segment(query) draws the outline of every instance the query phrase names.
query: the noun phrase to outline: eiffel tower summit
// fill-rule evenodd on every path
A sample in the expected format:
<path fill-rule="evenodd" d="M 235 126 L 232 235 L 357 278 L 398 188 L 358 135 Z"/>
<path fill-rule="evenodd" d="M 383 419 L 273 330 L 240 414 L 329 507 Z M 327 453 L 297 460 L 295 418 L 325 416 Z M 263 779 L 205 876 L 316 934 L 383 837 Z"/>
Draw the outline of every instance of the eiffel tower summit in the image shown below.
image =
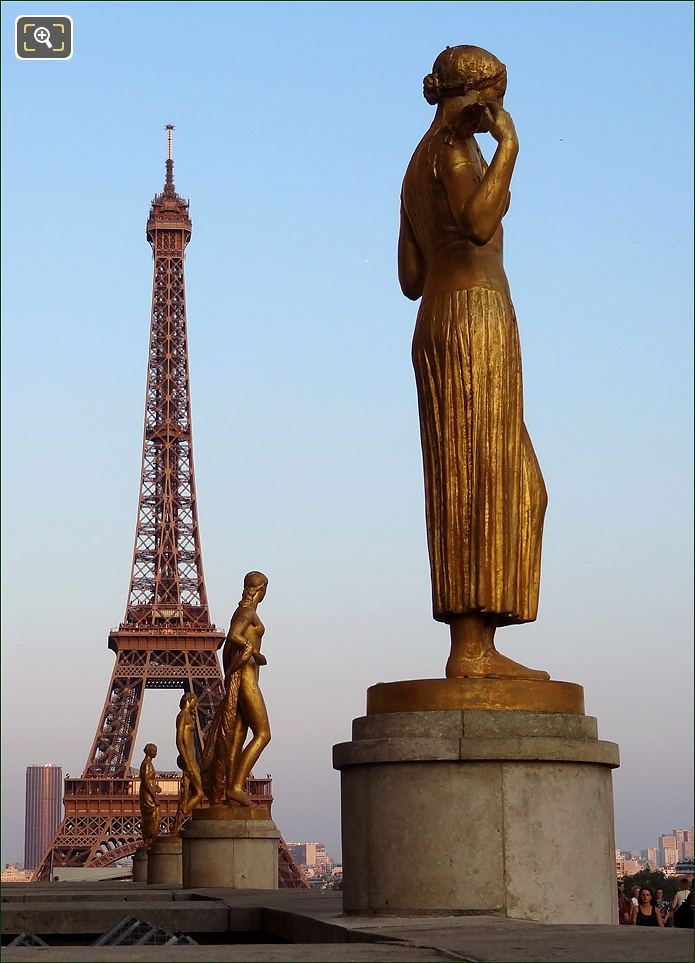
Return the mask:
<path fill-rule="evenodd" d="M 154 262 L 142 464 L 132 567 L 124 621 L 109 633 L 108 644 L 116 658 L 104 705 L 82 776 L 64 780 L 64 818 L 34 877 L 49 880 L 57 867 L 103 867 L 133 854 L 141 842 L 138 770 L 131 768 L 141 710 L 147 689 L 179 689 L 196 694 L 196 745 L 202 755 L 205 735 L 223 691 L 223 679 L 217 652 L 226 637 L 211 621 L 203 571 L 194 470 L 185 294 L 184 260 L 192 229 L 188 202 L 176 192 L 173 176 L 172 137 L 174 125 L 166 125 L 168 148 L 164 188 L 152 200 L 145 231 Z M 170 832 L 176 813 L 181 773 L 158 773 L 163 834 Z M 271 811 L 273 780 L 250 778 L 245 788 L 257 804 Z M 280 843 L 280 885 L 305 885 L 284 843 Z"/>

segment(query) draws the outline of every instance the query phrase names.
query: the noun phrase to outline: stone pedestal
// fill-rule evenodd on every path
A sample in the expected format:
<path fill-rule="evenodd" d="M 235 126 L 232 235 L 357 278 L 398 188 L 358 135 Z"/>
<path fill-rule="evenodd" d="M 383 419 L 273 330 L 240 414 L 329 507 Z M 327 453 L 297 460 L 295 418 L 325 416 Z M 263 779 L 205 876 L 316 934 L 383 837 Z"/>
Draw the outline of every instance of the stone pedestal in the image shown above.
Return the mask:
<path fill-rule="evenodd" d="M 182 834 L 183 848 L 183 881 L 185 889 L 198 888 L 278 889 L 278 841 L 280 834 L 266 811 L 251 807 L 220 807 L 194 811 L 191 821 Z"/>
<path fill-rule="evenodd" d="M 182 883 L 182 846 L 181 839 L 177 836 L 164 836 L 155 838 L 148 851 L 147 860 L 147 884 L 165 884 L 179 887 Z"/>
<path fill-rule="evenodd" d="M 550 923 L 616 923 L 615 856 L 611 770 L 619 765 L 618 746 L 598 740 L 596 719 L 577 714 L 520 711 L 432 710 L 374 714 L 353 721 L 353 741 L 334 746 L 334 765 L 341 773 L 344 908 L 346 912 L 406 915 L 437 914 L 485 914 Z"/>
<path fill-rule="evenodd" d="M 140 846 L 135 852 L 133 856 L 133 867 L 132 878 L 133 882 L 143 883 L 147 883 L 148 859 L 148 851 L 144 846 Z"/>

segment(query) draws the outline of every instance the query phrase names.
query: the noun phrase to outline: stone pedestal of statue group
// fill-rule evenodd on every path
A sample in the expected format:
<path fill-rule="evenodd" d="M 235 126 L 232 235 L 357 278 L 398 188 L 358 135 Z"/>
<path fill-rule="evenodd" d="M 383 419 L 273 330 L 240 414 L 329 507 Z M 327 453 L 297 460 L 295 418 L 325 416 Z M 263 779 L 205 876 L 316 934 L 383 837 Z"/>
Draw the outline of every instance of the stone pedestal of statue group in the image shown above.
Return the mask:
<path fill-rule="evenodd" d="M 278 889 L 278 841 L 280 834 L 266 810 L 253 806 L 217 806 L 194 811 L 189 825 L 182 833 L 183 859 L 183 885 L 186 889 L 202 887 L 248 889 Z"/>
<path fill-rule="evenodd" d="M 267 811 L 256 806 L 217 806 L 194 811 L 188 825 L 180 835 L 158 836 L 148 849 L 140 846 L 133 858 L 133 881 L 157 885 L 182 886 L 187 889 L 203 888 L 278 889 L 278 841 L 280 834 Z"/>
<path fill-rule="evenodd" d="M 132 878 L 134 883 L 147 883 L 148 859 L 148 852 L 146 846 L 139 846 L 133 857 L 133 873 Z"/>
<path fill-rule="evenodd" d="M 367 716 L 353 720 L 353 741 L 334 746 L 334 765 L 341 773 L 344 909 L 346 913 L 393 915 L 485 914 L 550 923 L 615 923 L 616 918 L 612 769 L 619 764 L 616 744 L 598 741 L 596 719 L 584 716 L 582 687 L 567 683 L 508 680 L 441 680 L 381 684 L 368 690 Z M 404 712 L 408 702 L 422 708 Z"/>
<path fill-rule="evenodd" d="M 169 835 L 156 837 L 147 851 L 147 884 L 164 884 L 174 886 L 182 885 L 182 845 L 180 837 L 176 835 Z"/>

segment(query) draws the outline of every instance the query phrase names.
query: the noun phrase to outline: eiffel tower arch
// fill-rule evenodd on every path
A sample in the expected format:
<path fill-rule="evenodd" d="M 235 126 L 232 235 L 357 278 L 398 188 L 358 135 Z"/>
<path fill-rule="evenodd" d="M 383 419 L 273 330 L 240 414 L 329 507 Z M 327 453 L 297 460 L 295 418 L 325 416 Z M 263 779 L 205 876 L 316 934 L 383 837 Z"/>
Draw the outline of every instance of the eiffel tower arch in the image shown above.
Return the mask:
<path fill-rule="evenodd" d="M 168 125 L 168 155 L 164 188 L 152 201 L 145 232 L 152 249 L 154 265 L 141 476 L 131 577 L 124 621 L 109 634 L 108 645 L 116 659 L 101 716 L 82 776 L 64 780 L 64 819 L 33 878 L 50 879 L 55 868 L 69 866 L 102 867 L 133 854 L 140 843 L 139 772 L 132 765 L 141 710 L 146 689 L 178 689 L 194 692 L 198 698 L 196 740 L 200 751 L 216 705 L 223 693 L 223 678 L 217 652 L 226 637 L 210 620 L 201 553 L 193 457 L 184 268 L 185 249 L 191 238 L 189 203 L 176 193 L 173 178 L 172 125 Z M 160 772 L 162 833 L 170 832 L 176 812 L 181 775 L 177 772 Z M 279 853 L 280 885 L 306 888 L 306 883 L 282 839 Z M 257 779 L 251 776 L 245 787 L 256 803 L 271 811 L 272 778 Z"/>

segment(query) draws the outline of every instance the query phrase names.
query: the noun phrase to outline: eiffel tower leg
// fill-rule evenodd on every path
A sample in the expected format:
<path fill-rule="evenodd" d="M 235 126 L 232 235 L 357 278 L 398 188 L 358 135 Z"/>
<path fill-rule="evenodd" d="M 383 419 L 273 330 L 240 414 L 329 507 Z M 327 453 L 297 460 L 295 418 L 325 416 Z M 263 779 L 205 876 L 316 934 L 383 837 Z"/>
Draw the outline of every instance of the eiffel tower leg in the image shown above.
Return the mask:
<path fill-rule="evenodd" d="M 100 720 L 85 769 L 85 776 L 124 776 L 130 766 L 135 738 L 139 722 L 147 668 L 147 654 L 127 649 L 118 652 L 109 688 Z"/>

